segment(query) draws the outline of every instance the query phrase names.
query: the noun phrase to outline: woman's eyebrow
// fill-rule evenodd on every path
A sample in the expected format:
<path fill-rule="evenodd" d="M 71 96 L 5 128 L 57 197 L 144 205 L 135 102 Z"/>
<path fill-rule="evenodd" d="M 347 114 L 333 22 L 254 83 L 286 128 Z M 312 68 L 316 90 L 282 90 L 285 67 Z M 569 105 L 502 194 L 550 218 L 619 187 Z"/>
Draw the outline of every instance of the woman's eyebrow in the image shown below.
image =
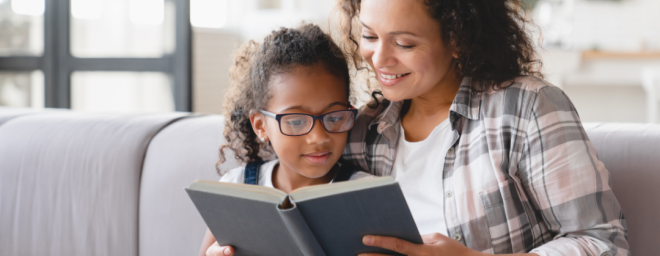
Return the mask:
<path fill-rule="evenodd" d="M 367 27 L 365 28 L 372 29 L 370 27 L 366 25 L 363 21 L 358 19 L 362 26 Z"/>
<path fill-rule="evenodd" d="M 404 34 L 413 36 L 418 37 L 418 35 L 408 31 L 395 31 L 388 33 L 391 35 L 400 35 Z"/>
<path fill-rule="evenodd" d="M 393 35 L 400 35 L 404 34 L 413 36 L 418 37 L 420 37 L 416 34 L 408 31 L 393 31 L 388 33 L 388 34 Z M 362 25 L 368 29 L 373 30 L 368 26 L 361 20 L 358 21 L 362 24 Z"/>

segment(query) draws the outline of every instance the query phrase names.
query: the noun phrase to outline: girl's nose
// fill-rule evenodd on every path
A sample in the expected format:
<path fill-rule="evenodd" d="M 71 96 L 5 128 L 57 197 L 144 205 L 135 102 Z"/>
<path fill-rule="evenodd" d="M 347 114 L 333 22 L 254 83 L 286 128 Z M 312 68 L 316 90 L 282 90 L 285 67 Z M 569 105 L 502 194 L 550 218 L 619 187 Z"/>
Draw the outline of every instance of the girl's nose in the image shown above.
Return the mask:
<path fill-rule="evenodd" d="M 330 137 L 328 132 L 324 128 L 321 120 L 316 120 L 312 129 L 306 136 L 307 142 L 309 144 L 320 144 L 328 142 Z"/>

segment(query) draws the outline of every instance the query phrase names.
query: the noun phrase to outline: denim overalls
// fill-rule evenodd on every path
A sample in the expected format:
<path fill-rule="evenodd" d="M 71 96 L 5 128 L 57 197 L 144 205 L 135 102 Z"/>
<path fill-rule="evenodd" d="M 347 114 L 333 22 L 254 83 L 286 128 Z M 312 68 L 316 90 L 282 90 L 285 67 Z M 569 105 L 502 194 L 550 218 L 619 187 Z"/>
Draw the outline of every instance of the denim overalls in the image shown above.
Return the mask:
<path fill-rule="evenodd" d="M 248 163 L 245 168 L 244 183 L 247 184 L 258 185 L 260 168 L 265 162 L 260 160 L 261 161 L 256 161 Z M 334 182 L 338 182 L 345 181 L 349 180 L 352 175 L 356 169 L 347 164 L 340 164 L 340 167 L 333 181 Z"/>

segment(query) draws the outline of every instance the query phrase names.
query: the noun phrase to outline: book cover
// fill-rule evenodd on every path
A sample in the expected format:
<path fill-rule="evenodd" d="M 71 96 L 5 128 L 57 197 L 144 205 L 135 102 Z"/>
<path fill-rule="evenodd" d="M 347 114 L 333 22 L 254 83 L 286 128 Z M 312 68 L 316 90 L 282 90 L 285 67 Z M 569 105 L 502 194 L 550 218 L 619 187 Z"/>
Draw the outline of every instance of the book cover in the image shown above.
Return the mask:
<path fill-rule="evenodd" d="M 391 251 L 363 245 L 362 240 L 363 235 L 380 235 L 396 237 L 415 243 L 421 244 L 422 240 L 399 186 L 390 176 L 306 187 L 294 191 L 289 195 L 277 189 L 251 185 L 206 181 L 197 181 L 190 185 L 186 190 L 209 228 L 220 245 L 233 245 L 237 255 L 355 255 L 366 252 L 375 252 L 393 255 L 401 255 Z"/>

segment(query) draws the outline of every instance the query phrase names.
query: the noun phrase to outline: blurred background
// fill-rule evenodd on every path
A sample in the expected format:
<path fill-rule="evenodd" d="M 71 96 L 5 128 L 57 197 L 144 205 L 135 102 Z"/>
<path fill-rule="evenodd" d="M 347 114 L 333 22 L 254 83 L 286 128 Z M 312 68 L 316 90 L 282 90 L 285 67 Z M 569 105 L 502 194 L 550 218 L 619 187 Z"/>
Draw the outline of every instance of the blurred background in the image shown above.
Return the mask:
<path fill-rule="evenodd" d="M 41 108 L 50 107 L 99 112 L 143 112 L 188 111 L 219 114 L 229 78 L 228 71 L 232 63 L 232 53 L 240 44 L 249 40 L 260 40 L 272 30 L 282 26 L 296 26 L 302 21 L 317 23 L 327 31 L 335 0 L 0 0 L 0 106 Z M 659 118 L 660 84 L 660 0 L 525 0 L 528 18 L 535 22 L 529 29 L 538 45 L 543 60 L 546 79 L 564 90 L 574 102 L 584 122 L 657 122 Z"/>

